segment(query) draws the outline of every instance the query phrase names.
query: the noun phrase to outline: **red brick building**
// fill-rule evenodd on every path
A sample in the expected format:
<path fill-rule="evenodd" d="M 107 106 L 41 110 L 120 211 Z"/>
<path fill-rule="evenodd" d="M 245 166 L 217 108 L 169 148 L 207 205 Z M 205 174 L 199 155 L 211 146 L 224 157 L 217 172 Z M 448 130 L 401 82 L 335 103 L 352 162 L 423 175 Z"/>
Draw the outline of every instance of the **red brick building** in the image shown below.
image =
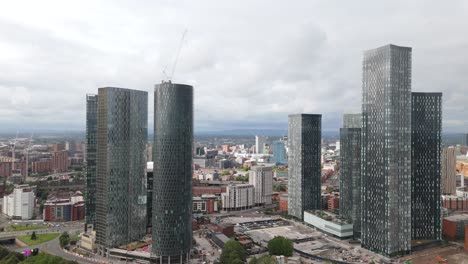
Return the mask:
<path fill-rule="evenodd" d="M 63 193 L 56 196 L 50 195 L 44 205 L 43 214 L 43 221 L 60 222 L 71 221 L 84 220 L 85 216 L 85 210 L 83 197 L 81 193 L 77 192 L 68 198 L 62 198 L 64 197 Z"/>
<path fill-rule="evenodd" d="M 333 196 L 328 199 L 328 211 L 332 213 L 334 213 L 335 209 L 339 209 L 339 198 L 340 200 L 339 196 Z"/>
<path fill-rule="evenodd" d="M 55 152 L 52 152 L 52 168 L 54 172 L 67 172 L 68 170 L 68 152 L 66 151 L 59 151 Z"/>
<path fill-rule="evenodd" d="M 200 197 L 193 197 L 192 204 L 193 202 L 193 213 L 197 213 L 210 214 L 218 211 L 218 199 L 219 198 L 214 195 L 203 195 Z"/>
<path fill-rule="evenodd" d="M 31 166 L 32 172 L 37 173 L 47 172 L 51 172 L 52 170 L 52 160 L 48 159 L 47 160 L 43 160 L 32 162 Z"/>
<path fill-rule="evenodd" d="M 468 224 L 468 214 L 460 214 L 458 215 L 454 215 L 447 217 L 446 216 L 443 220 L 442 227 L 442 231 L 443 237 L 450 240 L 454 240 L 463 239 L 465 235 L 465 229 Z"/>
<path fill-rule="evenodd" d="M 279 206 L 279 211 L 283 212 L 287 212 L 288 210 L 288 194 L 286 193 L 280 195 Z"/>
<path fill-rule="evenodd" d="M 212 195 L 221 195 L 221 193 L 226 192 L 226 187 L 208 186 L 193 186 L 192 189 L 192 195 L 195 196 L 199 196 L 211 194 Z"/>

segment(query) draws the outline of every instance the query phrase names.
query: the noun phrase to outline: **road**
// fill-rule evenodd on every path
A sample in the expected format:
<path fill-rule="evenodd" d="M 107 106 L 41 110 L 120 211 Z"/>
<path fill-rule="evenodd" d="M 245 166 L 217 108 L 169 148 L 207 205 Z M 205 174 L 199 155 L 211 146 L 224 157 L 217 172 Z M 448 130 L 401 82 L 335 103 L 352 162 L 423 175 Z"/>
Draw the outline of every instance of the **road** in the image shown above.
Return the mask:
<path fill-rule="evenodd" d="M 16 231 L 0 232 L 0 238 L 4 238 L 28 235 L 32 234 L 32 232 L 36 232 L 37 234 L 44 233 L 61 233 L 66 231 L 71 234 L 73 234 L 76 232 L 82 232 L 84 229 L 83 224 L 84 226 L 83 222 L 71 222 L 67 223 L 58 224 L 52 223 L 50 223 L 55 225 L 60 225 L 47 228 L 38 229 L 30 230 Z M 21 222 L 20 225 L 22 224 Z"/>

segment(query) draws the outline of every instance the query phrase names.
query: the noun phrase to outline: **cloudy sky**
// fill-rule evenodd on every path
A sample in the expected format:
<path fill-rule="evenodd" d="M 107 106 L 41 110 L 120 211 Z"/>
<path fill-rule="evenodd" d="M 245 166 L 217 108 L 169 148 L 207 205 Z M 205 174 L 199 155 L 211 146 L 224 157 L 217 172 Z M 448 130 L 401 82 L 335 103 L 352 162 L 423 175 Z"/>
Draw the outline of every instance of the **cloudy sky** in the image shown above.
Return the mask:
<path fill-rule="evenodd" d="M 0 131 L 11 129 L 24 131 L 38 129 L 83 130 L 85 126 L 85 94 L 97 92 L 98 87 L 113 86 L 152 91 L 154 84 L 162 82 L 164 68 L 171 69 L 182 34 L 187 29 L 186 35 L 173 81 L 191 84 L 195 86 L 195 131 L 226 130 L 240 128 L 286 129 L 288 113 L 322 113 L 324 130 L 339 129 L 342 113 L 359 112 L 361 99 L 361 67 L 363 51 L 390 43 L 413 47 L 413 91 L 443 92 L 444 132 L 468 132 L 468 1 L 458 0 L 448 1 L 343 1 L 333 0 L 311 1 L 215 1 L 16 1 L 3 1 L 0 11 Z M 150 127 L 152 127 L 152 97 L 150 93 Z"/>

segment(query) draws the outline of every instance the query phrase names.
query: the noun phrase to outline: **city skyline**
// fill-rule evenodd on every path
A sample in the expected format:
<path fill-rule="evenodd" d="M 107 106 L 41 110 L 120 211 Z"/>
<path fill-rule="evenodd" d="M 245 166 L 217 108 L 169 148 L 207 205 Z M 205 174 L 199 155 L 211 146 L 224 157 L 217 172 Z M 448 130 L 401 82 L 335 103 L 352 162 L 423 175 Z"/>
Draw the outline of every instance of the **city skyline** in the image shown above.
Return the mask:
<path fill-rule="evenodd" d="M 468 69 L 467 56 L 462 50 L 467 43 L 462 34 L 467 28 L 464 18 L 468 12 L 468 4 L 457 0 L 449 6 L 439 3 L 428 5 L 418 1 L 409 5 L 401 1 L 384 4 L 362 1 L 368 11 L 363 16 L 358 4 L 330 2 L 303 2 L 297 5 L 270 3 L 266 10 L 261 3 L 249 3 L 250 8 L 243 8 L 246 2 L 203 5 L 198 3 L 164 4 L 122 2 L 119 6 L 103 3 L 92 5 L 85 2 L 78 5 L 68 5 L 58 2 L 53 5 L 30 3 L 30 8 L 26 11 L 21 4 L 7 3 L 0 14 L 0 44 L 6 52 L 0 52 L 0 59 L 7 61 L 0 72 L 0 93 L 10 95 L 0 98 L 0 116 L 3 121 L 1 130 L 67 129 L 85 131 L 82 94 L 91 93 L 98 87 L 115 86 L 150 91 L 155 81 L 164 79 L 162 72 L 167 66 L 171 67 L 182 32 L 188 29 L 175 75 L 173 81 L 197 86 L 194 105 L 195 132 L 225 130 L 237 128 L 287 129 L 287 114 L 307 112 L 323 114 L 323 131 L 338 131 L 342 113 L 360 110 L 361 68 L 361 51 L 393 42 L 415 47 L 413 91 L 444 92 L 443 132 L 468 132 L 468 124 L 463 115 L 466 99 L 463 93 L 466 78 L 463 73 Z M 148 126 L 152 127 L 153 111 L 150 105 Z M 163 16 L 154 16 L 154 10 L 162 10 Z M 216 11 L 206 15 L 207 5 Z M 350 19 L 354 22 L 344 27 L 340 26 Z M 340 10 L 347 10 L 351 13 L 346 15 Z M 51 7 L 62 10 L 55 13 Z M 439 19 L 448 16 L 452 19 Z"/>

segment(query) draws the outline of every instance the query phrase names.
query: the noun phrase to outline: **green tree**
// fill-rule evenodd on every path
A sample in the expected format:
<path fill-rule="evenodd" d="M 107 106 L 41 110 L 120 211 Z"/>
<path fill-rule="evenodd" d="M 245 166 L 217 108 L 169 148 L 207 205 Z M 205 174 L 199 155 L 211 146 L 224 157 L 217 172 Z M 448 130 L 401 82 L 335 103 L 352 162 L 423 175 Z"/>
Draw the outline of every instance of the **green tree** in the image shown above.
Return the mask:
<path fill-rule="evenodd" d="M 292 256 L 293 252 L 293 242 L 290 240 L 282 236 L 276 236 L 268 242 L 268 246 L 267 247 L 270 255 L 278 255 L 276 256 L 283 255 L 288 257 Z"/>
<path fill-rule="evenodd" d="M 36 233 L 34 230 L 31 236 L 31 240 L 36 240 L 37 238 Z"/>
<path fill-rule="evenodd" d="M 68 233 L 69 232 L 64 232 L 59 238 L 61 248 L 62 247 L 63 247 L 67 246 L 70 242 L 70 237 Z"/>
<path fill-rule="evenodd" d="M 244 263 L 246 260 L 246 253 L 238 241 L 232 240 L 230 240 L 224 245 L 220 259 L 220 263 L 223 264 L 231 264 Z"/>

